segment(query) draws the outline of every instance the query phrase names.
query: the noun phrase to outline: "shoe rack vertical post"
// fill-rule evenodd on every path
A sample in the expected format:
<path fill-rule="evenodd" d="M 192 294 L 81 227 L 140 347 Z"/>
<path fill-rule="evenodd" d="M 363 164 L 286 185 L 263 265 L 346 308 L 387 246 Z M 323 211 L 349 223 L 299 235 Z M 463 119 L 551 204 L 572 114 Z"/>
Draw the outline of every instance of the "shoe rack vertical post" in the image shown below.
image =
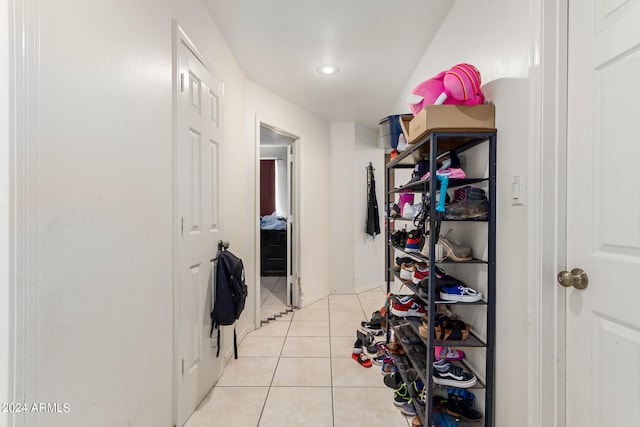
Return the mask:
<path fill-rule="evenodd" d="M 423 425 L 432 426 L 433 422 L 432 410 L 430 409 L 433 393 L 433 384 L 430 380 L 431 372 L 434 360 L 434 352 L 435 330 L 434 326 L 435 318 L 435 305 L 432 303 L 435 301 L 436 275 L 436 245 L 438 237 L 433 226 L 436 215 L 436 199 L 438 179 L 430 179 L 424 182 L 424 191 L 429 194 L 429 202 L 430 215 L 428 240 L 429 248 L 429 255 L 428 259 L 429 271 L 428 306 L 427 315 L 429 328 L 428 329 L 428 339 L 426 355 L 426 367 L 425 380 L 424 387 L 427 387 L 427 403 L 425 406 L 425 414 L 426 420 L 423 418 Z M 429 170 L 434 178 L 437 168 L 437 147 L 438 135 L 431 135 L 429 147 Z"/>
<path fill-rule="evenodd" d="M 496 188 L 497 166 L 497 137 L 495 132 L 488 136 L 489 142 L 489 181 L 488 185 L 489 201 L 488 246 L 488 285 L 487 308 L 487 323 L 486 372 L 487 378 L 485 392 L 485 424 L 492 427 L 494 424 L 494 402 L 495 354 L 496 299 L 497 295 L 496 290 L 496 230 L 497 226 L 496 217 L 496 201 L 497 197 Z"/>
<path fill-rule="evenodd" d="M 391 206 L 394 201 L 394 197 L 391 186 L 391 173 L 393 173 L 393 169 L 387 166 L 385 169 L 386 174 L 385 187 L 385 199 L 386 203 L 385 210 L 386 214 L 385 219 L 386 254 L 385 264 L 386 266 L 386 298 L 390 293 L 390 286 L 392 279 L 392 269 L 393 265 L 392 256 L 393 249 L 391 243 Z M 390 339 L 389 310 L 385 313 L 386 331 L 386 342 L 388 343 Z"/>

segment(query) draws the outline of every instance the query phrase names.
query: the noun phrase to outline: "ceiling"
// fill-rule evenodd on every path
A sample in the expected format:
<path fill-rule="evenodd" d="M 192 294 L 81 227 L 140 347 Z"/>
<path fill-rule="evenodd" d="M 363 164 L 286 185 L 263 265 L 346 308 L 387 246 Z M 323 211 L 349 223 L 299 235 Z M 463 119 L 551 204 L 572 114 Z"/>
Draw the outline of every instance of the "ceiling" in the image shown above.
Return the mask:
<path fill-rule="evenodd" d="M 331 121 L 347 121 L 375 127 L 381 118 L 388 114 L 424 53 L 455 0 L 203 0 L 203 1 L 248 79 L 293 102 Z M 338 74 L 328 76 L 319 74 L 315 69 L 323 63 L 335 63 L 341 68 Z"/>

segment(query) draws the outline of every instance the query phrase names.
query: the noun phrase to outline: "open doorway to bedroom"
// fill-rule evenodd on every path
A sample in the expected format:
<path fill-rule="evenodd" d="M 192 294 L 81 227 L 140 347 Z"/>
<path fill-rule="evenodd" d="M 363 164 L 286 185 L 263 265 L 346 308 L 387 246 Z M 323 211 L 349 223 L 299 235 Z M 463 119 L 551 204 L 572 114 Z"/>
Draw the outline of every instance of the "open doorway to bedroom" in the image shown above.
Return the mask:
<path fill-rule="evenodd" d="M 298 137 L 260 122 L 259 202 L 260 242 L 259 270 L 260 274 L 260 319 L 262 323 L 274 319 L 291 310 L 296 304 L 297 298 L 295 285 L 297 281 L 297 268 L 296 233 L 297 219 L 295 214 L 296 208 L 295 153 Z"/>

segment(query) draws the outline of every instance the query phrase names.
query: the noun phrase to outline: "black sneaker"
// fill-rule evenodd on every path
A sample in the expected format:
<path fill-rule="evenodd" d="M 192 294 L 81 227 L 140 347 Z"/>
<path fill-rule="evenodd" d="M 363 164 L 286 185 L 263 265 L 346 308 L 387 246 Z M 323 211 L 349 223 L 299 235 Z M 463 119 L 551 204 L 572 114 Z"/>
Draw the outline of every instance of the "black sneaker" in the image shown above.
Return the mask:
<path fill-rule="evenodd" d="M 405 383 L 401 383 L 399 387 L 394 390 L 394 405 L 401 407 L 407 403 L 411 402 L 411 397 L 409 393 L 409 389 Z"/>
<path fill-rule="evenodd" d="M 370 333 L 365 331 L 358 330 L 357 333 L 357 338 L 362 341 L 362 346 L 364 347 L 368 347 L 373 344 L 375 339 L 373 335 L 373 334 Z"/>
<path fill-rule="evenodd" d="M 383 381 L 386 386 L 395 390 L 399 388 L 402 384 L 402 379 L 399 373 L 395 372 L 385 376 Z"/>
<path fill-rule="evenodd" d="M 361 329 L 375 336 L 379 336 L 384 334 L 381 323 L 374 322 L 370 322 L 362 321 L 361 324 Z"/>
<path fill-rule="evenodd" d="M 468 401 L 461 396 L 457 394 L 449 394 L 447 401 L 445 405 L 446 411 L 449 415 L 469 421 L 475 422 L 476 421 L 480 421 L 482 418 L 482 414 L 478 411 L 474 409 L 469 405 Z"/>
<path fill-rule="evenodd" d="M 390 242 L 392 246 L 399 247 L 403 247 L 405 244 L 407 240 L 407 232 L 404 230 L 399 230 L 392 232 L 390 235 Z"/>
<path fill-rule="evenodd" d="M 398 205 L 397 204 L 393 204 L 390 209 L 390 217 L 393 218 L 397 218 L 400 214 L 400 209 Z"/>
<path fill-rule="evenodd" d="M 417 261 L 412 258 L 405 256 L 401 256 L 403 257 L 396 257 L 395 261 L 397 267 L 401 267 L 403 265 L 401 264 L 411 265 L 417 263 Z"/>
<path fill-rule="evenodd" d="M 433 363 L 433 375 L 432 377 L 435 384 L 437 384 L 455 387 L 468 388 L 473 386 L 476 384 L 477 380 L 476 376 L 470 373 L 464 372 L 463 369 L 443 360 Z"/>

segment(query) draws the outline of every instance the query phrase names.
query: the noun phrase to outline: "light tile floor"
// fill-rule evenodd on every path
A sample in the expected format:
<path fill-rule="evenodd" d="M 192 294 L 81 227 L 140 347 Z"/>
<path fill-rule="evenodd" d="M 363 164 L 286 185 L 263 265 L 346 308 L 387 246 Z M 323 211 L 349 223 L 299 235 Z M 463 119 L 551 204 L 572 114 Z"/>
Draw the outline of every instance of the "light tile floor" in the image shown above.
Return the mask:
<path fill-rule="evenodd" d="M 270 276 L 262 276 L 260 280 L 261 284 L 260 294 L 261 300 L 261 315 L 260 319 L 263 320 L 287 310 L 286 289 L 286 277 Z"/>
<path fill-rule="evenodd" d="M 380 367 L 363 368 L 350 357 L 360 322 L 367 319 L 383 305 L 385 296 L 383 287 L 355 295 L 332 295 L 274 321 L 251 333 L 244 339 L 239 348 L 239 360 L 231 359 L 219 381 L 189 420 L 185 427 L 241 426 L 246 427 L 293 427 L 309 425 L 316 427 L 356 427 L 361 426 L 406 427 L 411 425 L 411 418 L 403 416 L 393 402 L 393 391 L 384 385 Z"/>

